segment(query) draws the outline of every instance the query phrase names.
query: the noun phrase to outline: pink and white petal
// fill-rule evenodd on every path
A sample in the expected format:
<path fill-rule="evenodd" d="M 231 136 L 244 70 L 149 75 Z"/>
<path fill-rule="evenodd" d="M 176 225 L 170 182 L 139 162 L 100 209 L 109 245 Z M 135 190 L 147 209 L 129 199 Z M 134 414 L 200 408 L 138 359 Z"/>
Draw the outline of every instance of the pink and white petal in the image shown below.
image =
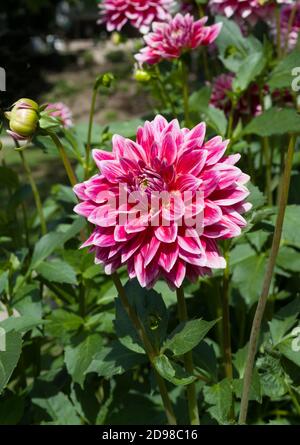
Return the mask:
<path fill-rule="evenodd" d="M 160 250 L 158 261 L 159 266 L 164 270 L 168 272 L 172 271 L 171 270 L 174 266 L 178 258 L 179 250 L 177 243 L 173 243 L 171 244 L 162 244 Z"/>
<path fill-rule="evenodd" d="M 161 226 L 157 227 L 154 231 L 156 238 L 163 243 L 173 243 L 176 239 L 178 231 L 178 227 L 176 224 L 172 224 L 169 226 Z"/>

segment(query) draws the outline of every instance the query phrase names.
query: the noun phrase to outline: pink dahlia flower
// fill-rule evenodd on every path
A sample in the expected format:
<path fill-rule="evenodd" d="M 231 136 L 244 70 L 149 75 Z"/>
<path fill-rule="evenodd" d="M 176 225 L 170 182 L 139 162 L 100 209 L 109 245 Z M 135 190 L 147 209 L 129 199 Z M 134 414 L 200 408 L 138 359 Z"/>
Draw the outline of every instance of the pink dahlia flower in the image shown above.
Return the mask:
<path fill-rule="evenodd" d="M 207 16 L 197 21 L 189 14 L 183 15 L 179 13 L 169 21 L 164 23 L 154 23 L 152 29 L 153 31 L 144 37 L 146 45 L 135 57 L 140 63 L 145 63 L 154 64 L 163 59 L 174 59 L 179 58 L 184 51 L 194 49 L 202 45 L 208 45 L 214 41 L 219 34 L 222 25 L 218 24 L 210 26 L 204 26 L 207 21 Z"/>
<path fill-rule="evenodd" d="M 72 112 L 71 111 L 64 103 L 60 102 L 55 102 L 57 103 L 49 103 L 46 108 L 50 115 L 60 120 L 64 128 L 69 128 L 73 126 L 72 116 Z"/>
<path fill-rule="evenodd" d="M 242 24 L 246 21 L 253 25 L 260 19 L 266 18 L 270 12 L 271 9 L 273 9 L 272 5 L 268 5 L 264 4 L 259 0 L 210 0 L 209 5 L 210 9 L 213 14 L 220 14 L 225 16 L 228 18 L 232 18 L 238 22 L 238 23 Z"/>
<path fill-rule="evenodd" d="M 300 1 L 298 1 L 293 4 L 288 4 L 284 5 L 281 9 L 280 16 L 281 38 L 281 44 L 282 48 L 286 48 L 290 51 L 295 48 L 296 44 L 297 44 L 300 30 Z M 274 20 L 273 30 L 273 34 L 276 38 L 277 34 L 277 28 Z"/>
<path fill-rule="evenodd" d="M 174 1 L 172 0 L 103 0 L 99 5 L 101 17 L 98 23 L 106 23 L 107 30 L 110 32 L 115 30 L 120 31 L 127 22 L 139 30 L 143 34 L 148 32 L 153 21 L 164 21 L 169 17 Z"/>
<path fill-rule="evenodd" d="M 238 154 L 224 156 L 228 142 L 217 136 L 205 142 L 206 125 L 202 122 L 192 129 L 180 128 L 178 121 L 174 120 L 169 123 L 164 117 L 158 116 L 151 122 L 146 122 L 143 127 L 138 127 L 136 142 L 115 134 L 112 142 L 113 148 L 112 153 L 101 150 L 94 150 L 93 157 L 100 172 L 88 180 L 75 186 L 74 190 L 81 202 L 75 208 L 75 212 L 85 217 L 94 227 L 94 231 L 82 247 L 90 246 L 95 255 L 95 262 L 104 265 L 106 274 L 110 274 L 123 265 L 127 265 L 130 279 L 136 277 L 142 287 L 151 287 L 159 277 L 164 278 L 172 288 L 180 287 L 185 277 L 191 280 L 197 279 L 198 276 L 210 273 L 212 268 L 225 268 L 225 260 L 219 253 L 217 242 L 222 239 L 231 238 L 240 235 L 242 227 L 246 227 L 246 221 L 241 215 L 252 206 L 244 202 L 250 191 L 244 186 L 250 178 L 235 165 L 240 158 Z"/>

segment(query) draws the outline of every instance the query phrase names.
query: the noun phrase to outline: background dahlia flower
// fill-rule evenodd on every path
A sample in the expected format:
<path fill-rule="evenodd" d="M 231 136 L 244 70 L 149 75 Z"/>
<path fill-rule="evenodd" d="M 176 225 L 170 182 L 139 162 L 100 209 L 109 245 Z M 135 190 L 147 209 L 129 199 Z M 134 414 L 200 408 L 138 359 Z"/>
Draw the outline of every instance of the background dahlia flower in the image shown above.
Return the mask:
<path fill-rule="evenodd" d="M 216 39 L 220 32 L 222 24 L 217 24 L 210 26 L 204 26 L 207 21 L 207 17 L 195 21 L 192 15 L 189 14 L 183 15 L 179 13 L 169 21 L 164 23 L 153 23 L 152 32 L 144 37 L 146 45 L 135 57 L 140 63 L 145 63 L 154 64 L 163 59 L 174 59 L 179 58 L 184 51 L 196 48 L 202 45 L 209 45 Z"/>
<path fill-rule="evenodd" d="M 222 109 L 228 117 L 232 109 L 232 101 L 230 97 L 230 92 L 232 95 L 233 87 L 233 82 L 235 75 L 231 73 L 222 74 L 213 79 L 212 84 L 212 89 L 211 93 L 210 104 L 217 108 Z M 260 94 L 258 84 L 252 84 L 247 91 L 239 100 L 235 107 L 235 115 L 248 115 L 256 116 L 262 113 L 262 107 L 260 101 Z M 264 88 L 264 95 L 268 92 L 268 88 Z"/>
<path fill-rule="evenodd" d="M 106 27 L 109 32 L 115 30 L 120 31 L 127 22 L 144 34 L 148 32 L 153 21 L 163 21 L 167 19 L 171 11 L 174 1 L 172 0 L 103 0 L 99 5 L 101 17 L 98 23 L 106 23 Z"/>
<path fill-rule="evenodd" d="M 259 0 L 209 0 L 209 7 L 212 14 L 220 14 L 237 21 L 238 23 L 242 24 L 246 21 L 252 25 L 254 25 L 259 19 L 263 19 L 267 17 L 271 10 L 273 9 L 271 4 L 266 4 L 269 2 L 263 2 Z"/>
<path fill-rule="evenodd" d="M 69 128 L 73 126 L 72 115 L 72 113 L 68 106 L 61 102 L 58 102 L 54 103 L 49 103 L 46 108 L 50 115 L 60 120 L 64 128 Z"/>
<path fill-rule="evenodd" d="M 174 120 L 169 123 L 163 116 L 157 116 L 154 120 L 145 122 L 144 126 L 138 128 L 136 142 L 117 135 L 113 136 L 113 153 L 94 149 L 93 156 L 100 172 L 88 180 L 75 186 L 74 191 L 81 201 L 75 208 L 75 212 L 85 217 L 94 227 L 94 231 L 82 247 L 90 246 L 95 255 L 95 262 L 104 265 L 106 274 L 110 274 L 123 265 L 127 265 L 130 279 L 136 277 L 142 287 L 151 287 L 159 277 L 163 277 L 172 288 L 180 287 L 185 277 L 191 280 L 210 272 L 212 268 L 225 268 L 225 259 L 220 255 L 217 245 L 218 240 L 234 237 L 240 235 L 242 227 L 246 226 L 246 221 L 241 215 L 252 207 L 245 200 L 249 193 L 245 185 L 250 178 L 235 166 L 241 156 L 237 154 L 224 157 L 228 142 L 217 136 L 205 142 L 206 125 L 202 122 L 192 129 L 180 128 L 178 121 Z M 169 199 L 161 201 L 155 209 L 147 203 L 140 215 L 132 217 L 136 204 L 146 198 L 146 203 L 157 193 L 167 193 Z M 190 223 L 200 216 L 201 226 Z M 123 204 L 124 195 L 134 197 Z M 181 199 L 188 192 L 189 199 Z"/>
<path fill-rule="evenodd" d="M 287 4 L 282 7 L 280 13 L 280 22 L 281 44 L 282 48 L 286 47 L 290 51 L 295 48 L 296 44 L 297 44 L 300 30 L 300 1 L 298 1 L 293 4 Z M 277 40 L 277 29 L 275 19 L 273 23 L 273 28 L 272 33 Z"/>
<path fill-rule="evenodd" d="M 233 94 L 233 83 L 235 75 L 231 73 L 225 73 L 227 74 L 222 74 L 214 78 L 211 84 L 211 94 L 210 103 L 211 105 L 224 111 L 227 117 L 229 116 L 233 106 L 232 101 L 230 96 Z M 236 122 L 241 116 L 257 116 L 261 114 L 263 110 L 262 107 L 259 87 L 255 82 L 249 86 L 247 91 L 239 98 L 238 103 L 234 105 L 234 121 Z M 293 96 L 288 89 L 280 90 L 275 90 L 271 93 L 268 85 L 265 85 L 262 90 L 263 97 L 269 95 L 274 105 L 279 106 L 294 106 Z"/>

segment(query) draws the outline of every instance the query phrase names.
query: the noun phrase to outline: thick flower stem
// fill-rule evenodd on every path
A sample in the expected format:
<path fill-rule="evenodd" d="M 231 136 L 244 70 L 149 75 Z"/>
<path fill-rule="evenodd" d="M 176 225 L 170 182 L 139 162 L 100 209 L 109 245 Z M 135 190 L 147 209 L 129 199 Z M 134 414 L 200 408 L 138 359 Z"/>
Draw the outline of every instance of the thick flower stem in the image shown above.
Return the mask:
<path fill-rule="evenodd" d="M 23 167 L 26 173 L 31 187 L 35 202 L 40 221 L 42 235 L 45 235 L 47 232 L 47 228 L 40 196 L 37 186 L 33 177 L 32 172 L 25 156 L 24 151 L 20 150 L 19 151 Z"/>
<path fill-rule="evenodd" d="M 253 372 L 253 368 L 257 349 L 259 335 L 262 321 L 268 297 L 273 274 L 280 245 L 281 238 L 284 219 L 288 198 L 291 175 L 295 145 L 295 137 L 292 136 L 289 144 L 284 173 L 282 178 L 281 193 L 278 212 L 270 255 L 264 279 L 262 292 L 256 310 L 251 330 L 248 354 L 245 370 L 241 403 L 239 420 L 239 424 L 245 424 L 247 416 L 250 390 Z"/>
<path fill-rule="evenodd" d="M 85 169 L 84 176 L 86 180 L 90 172 L 89 171 L 90 157 L 92 141 L 92 133 L 94 117 L 96 104 L 96 101 L 98 93 L 98 88 L 94 87 L 93 92 L 90 110 L 89 119 L 88 131 L 86 147 Z"/>
<path fill-rule="evenodd" d="M 52 140 L 56 146 L 59 152 L 65 168 L 70 184 L 71 184 L 73 188 L 77 183 L 78 182 L 70 162 L 68 157 L 62 144 L 60 140 L 56 134 L 52 132 L 48 131 L 47 135 L 51 137 Z"/>
<path fill-rule="evenodd" d="M 195 383 L 191 383 L 191 384 L 187 386 L 187 392 L 189 412 L 190 419 L 191 425 L 199 425 L 200 423 L 198 405 L 197 400 L 196 387 Z M 185 300 L 183 287 L 180 287 L 177 291 L 178 316 L 180 322 L 184 322 L 188 320 L 187 306 Z M 194 374 L 194 365 L 193 363 L 192 350 L 184 355 L 184 360 L 185 368 L 188 373 L 192 375 Z"/>
<path fill-rule="evenodd" d="M 230 381 L 233 377 L 232 359 L 231 344 L 230 322 L 229 301 L 229 289 L 230 275 L 228 257 L 228 253 L 227 250 L 225 254 L 226 260 L 226 267 L 224 271 L 223 279 L 222 298 L 222 315 L 223 349 L 223 355 L 225 375 Z"/>
<path fill-rule="evenodd" d="M 188 78 L 188 74 L 185 62 L 181 59 L 179 62 L 181 70 L 182 82 L 182 86 L 183 100 L 184 108 L 185 124 L 189 129 L 190 125 L 190 121 L 189 104 L 189 97 Z"/>
<path fill-rule="evenodd" d="M 121 301 L 126 312 L 133 324 L 144 346 L 146 352 L 153 368 L 156 379 L 160 392 L 165 410 L 169 425 L 176 425 L 177 423 L 176 419 L 166 386 L 165 382 L 161 376 L 157 372 L 154 367 L 153 362 L 155 358 L 158 354 L 154 349 L 148 337 L 146 332 L 137 315 L 135 311 L 130 304 L 128 299 L 124 288 L 116 272 L 111 275 Z"/>

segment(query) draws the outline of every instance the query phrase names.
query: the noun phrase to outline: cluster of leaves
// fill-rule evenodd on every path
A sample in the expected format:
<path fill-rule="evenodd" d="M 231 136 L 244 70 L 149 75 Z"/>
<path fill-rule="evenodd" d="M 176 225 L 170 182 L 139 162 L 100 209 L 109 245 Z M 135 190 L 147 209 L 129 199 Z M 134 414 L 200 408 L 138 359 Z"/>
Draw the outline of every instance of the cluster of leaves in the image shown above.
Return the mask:
<path fill-rule="evenodd" d="M 1 200 L 0 221 L 0 329 L 5 333 L 6 349 L 0 351 L 0 424 L 98 424 L 165 423 L 166 419 L 153 372 L 139 338 L 120 301 L 111 281 L 95 263 L 91 254 L 78 248 L 87 231 L 84 221 L 73 214 L 72 208 L 77 201 L 70 187 L 59 183 L 52 186 L 43 205 L 49 233 L 41 237 L 39 231 L 39 219 L 33 207 L 30 187 L 6 164 L 0 167 Z M 223 246 L 228 258 L 231 330 L 233 357 L 233 378 L 226 378 L 223 367 L 223 341 L 221 304 L 223 288 L 223 273 L 217 270 L 212 277 L 202 278 L 195 284 L 186 283 L 185 290 L 191 321 L 177 325 L 176 295 L 161 281 L 150 291 L 142 290 L 135 281 L 128 282 L 126 272 L 121 270 L 121 278 L 131 303 L 158 354 L 154 362 L 155 369 L 165 380 L 180 423 L 188 423 L 184 394 L 186 386 L 194 381 L 196 385 L 202 423 L 233 424 L 238 415 L 250 330 L 256 303 L 260 295 L 277 212 L 275 204 L 289 133 L 298 133 L 300 118 L 293 106 L 268 107 L 257 117 L 245 116 L 233 124 L 223 111 L 209 105 L 210 90 L 199 74 L 189 101 L 192 120 L 196 123 L 203 119 L 209 124 L 209 135 L 220 134 L 225 136 L 232 130 L 230 152 L 242 152 L 241 167 L 252 175 L 251 195 L 252 211 L 248 214 L 249 225 L 240 237 Z M 300 217 L 300 204 L 297 190 L 300 179 L 300 158 L 297 150 L 294 162 L 290 201 L 286 214 L 281 246 L 263 327 L 250 395 L 251 400 L 249 421 L 253 423 L 300 423 L 300 353 L 292 331 L 299 324 L 300 305 L 299 295 L 300 279 L 300 234 L 297 229 Z M 219 58 L 214 60 L 213 68 L 216 72 L 228 70 L 236 74 L 232 95 L 234 104 L 254 82 L 268 86 L 270 91 L 289 89 L 292 81 L 291 67 L 300 66 L 299 50 L 295 50 L 280 61 L 275 60 L 272 46 L 267 42 L 262 43 L 254 36 L 244 37 L 235 23 L 222 19 L 224 24 L 222 33 L 217 42 Z M 77 161 L 76 173 L 79 179 L 83 178 L 82 158 L 86 141 L 87 125 L 79 125 L 71 131 L 65 132 L 62 139 L 70 157 Z M 140 121 L 134 121 L 114 124 L 104 128 L 93 125 L 92 143 L 110 149 L 111 134 L 116 133 L 132 138 Z M 182 111 L 182 99 L 179 90 L 180 79 L 175 65 L 162 68 L 161 76 L 180 115 Z M 195 372 L 192 376 L 183 368 L 183 355 L 190 351 L 194 354 Z M 167 103 L 160 104 L 159 86 L 155 82 L 151 87 L 157 98 L 156 105 L 167 117 L 173 115 Z M 56 157 L 56 150 L 44 137 L 33 142 Z M 271 169 L 271 201 L 265 201 L 266 167 Z M 271 149 L 271 165 L 263 154 L 266 141 Z"/>

